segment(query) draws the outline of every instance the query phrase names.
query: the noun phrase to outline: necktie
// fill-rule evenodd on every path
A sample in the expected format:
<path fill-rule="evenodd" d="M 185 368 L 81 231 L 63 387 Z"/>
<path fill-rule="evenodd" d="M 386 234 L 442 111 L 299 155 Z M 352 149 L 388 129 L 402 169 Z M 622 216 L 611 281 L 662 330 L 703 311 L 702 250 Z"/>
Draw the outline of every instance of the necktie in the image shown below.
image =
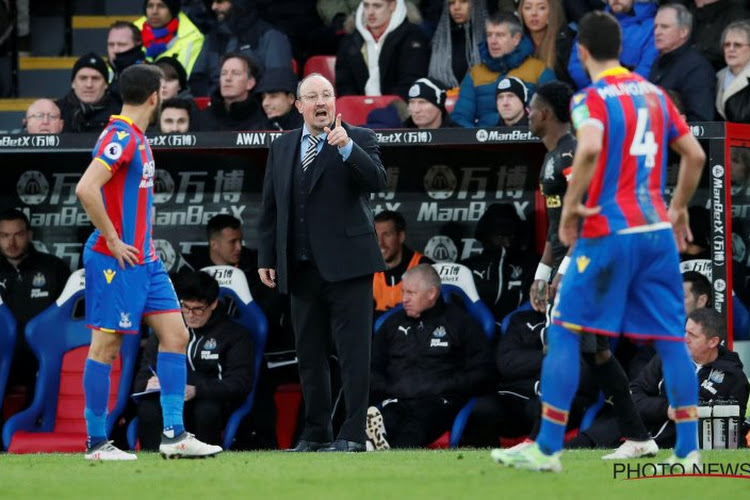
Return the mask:
<path fill-rule="evenodd" d="M 317 152 L 317 144 L 320 140 L 320 136 L 314 136 L 310 134 L 308 137 L 308 147 L 306 152 L 301 162 L 303 173 L 314 160 L 316 156 Z"/>

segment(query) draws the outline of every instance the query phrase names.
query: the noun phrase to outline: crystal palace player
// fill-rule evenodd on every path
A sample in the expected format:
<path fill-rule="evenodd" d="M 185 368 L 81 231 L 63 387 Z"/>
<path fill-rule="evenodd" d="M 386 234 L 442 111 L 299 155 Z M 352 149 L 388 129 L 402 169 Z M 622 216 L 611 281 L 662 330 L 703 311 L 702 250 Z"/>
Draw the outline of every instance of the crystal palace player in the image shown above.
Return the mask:
<path fill-rule="evenodd" d="M 173 287 L 152 243 L 153 180 L 155 169 L 152 152 L 142 130 L 155 121 L 160 103 L 161 72 L 156 66 L 136 65 L 125 70 L 118 81 L 124 104 L 120 115 L 112 116 L 95 147 L 92 160 L 77 186 L 76 193 L 96 229 L 87 241 L 84 251 L 84 263 L 86 279 L 85 297 L 87 326 L 92 330 L 92 340 L 83 375 L 88 442 L 85 458 L 91 460 L 135 460 L 136 456 L 117 449 L 107 439 L 105 425 L 111 365 L 119 353 L 123 334 L 138 334 L 142 317 L 159 337 L 160 348 L 156 370 L 160 383 L 164 430 L 160 451 L 165 458 L 216 455 L 222 447 L 204 444 L 185 431 L 182 416 L 186 376 L 185 352 L 188 336 Z"/>
<path fill-rule="evenodd" d="M 549 332 L 549 352 L 543 363 L 541 390 L 543 403 L 541 428 L 535 443 L 518 452 L 508 464 L 531 470 L 561 471 L 559 456 L 572 397 L 579 382 L 579 332 L 611 336 L 625 335 L 637 339 L 652 340 L 663 361 L 665 379 L 678 435 L 672 462 L 689 466 L 700 461 L 697 445 L 697 384 L 694 370 L 683 341 L 685 317 L 677 248 L 692 239 L 688 227 L 687 204 L 698 183 L 706 156 L 664 91 L 618 65 L 621 37 L 619 25 L 611 15 L 597 11 L 586 14 L 579 24 L 578 54 L 595 83 L 572 98 L 572 119 L 578 133 L 578 147 L 574 158 L 572 178 L 564 199 L 560 227 L 561 243 L 571 246 L 576 240 L 580 219 L 585 218 L 553 310 L 553 323 Z M 663 199 L 668 145 L 682 156 L 678 180 L 669 210 Z M 586 204 L 581 202 L 587 191 Z"/>

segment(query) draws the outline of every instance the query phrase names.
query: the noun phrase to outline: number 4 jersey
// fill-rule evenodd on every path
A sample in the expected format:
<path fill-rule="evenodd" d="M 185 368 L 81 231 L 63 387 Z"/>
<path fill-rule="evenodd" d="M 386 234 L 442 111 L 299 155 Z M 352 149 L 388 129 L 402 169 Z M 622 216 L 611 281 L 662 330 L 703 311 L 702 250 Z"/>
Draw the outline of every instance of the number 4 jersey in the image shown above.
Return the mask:
<path fill-rule="evenodd" d="M 109 123 L 100 136 L 93 152 L 93 159 L 109 170 L 112 177 L 102 188 L 102 194 L 106 211 L 123 243 L 135 246 L 139 251 L 139 264 L 155 261 L 157 256 L 152 241 L 153 185 L 155 165 L 151 149 L 145 137 L 138 127 L 127 117 L 113 114 Z M 91 249 L 100 253 L 111 256 L 111 252 L 100 232 L 96 229 L 87 242 Z"/>
<path fill-rule="evenodd" d="M 574 127 L 593 126 L 603 130 L 603 145 L 589 189 L 586 206 L 601 206 L 601 212 L 584 220 L 581 236 L 585 238 L 598 237 L 613 233 L 637 231 L 645 226 L 668 222 L 664 193 L 669 143 L 690 132 L 687 125 L 663 90 L 640 76 L 620 67 L 604 71 L 593 84 L 574 95 L 571 104 L 571 115 Z"/>

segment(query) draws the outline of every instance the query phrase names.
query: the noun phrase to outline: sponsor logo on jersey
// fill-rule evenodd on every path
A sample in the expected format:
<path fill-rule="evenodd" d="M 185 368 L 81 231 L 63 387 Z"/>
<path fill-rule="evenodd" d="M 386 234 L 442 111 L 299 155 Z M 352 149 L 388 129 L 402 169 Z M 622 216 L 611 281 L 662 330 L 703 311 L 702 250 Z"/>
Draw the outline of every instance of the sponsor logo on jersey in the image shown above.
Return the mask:
<path fill-rule="evenodd" d="M 578 270 L 579 273 L 583 273 L 586 269 L 590 263 L 591 261 L 588 257 L 584 256 L 580 256 L 576 259 L 576 263 Z"/>

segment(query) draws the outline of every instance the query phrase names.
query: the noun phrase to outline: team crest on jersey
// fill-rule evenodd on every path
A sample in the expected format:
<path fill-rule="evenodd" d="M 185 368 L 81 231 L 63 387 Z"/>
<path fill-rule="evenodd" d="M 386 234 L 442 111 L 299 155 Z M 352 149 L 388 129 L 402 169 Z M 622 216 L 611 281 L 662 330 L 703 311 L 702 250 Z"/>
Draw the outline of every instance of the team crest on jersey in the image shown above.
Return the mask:
<path fill-rule="evenodd" d="M 591 261 L 588 257 L 584 256 L 580 256 L 576 259 L 576 263 L 577 267 L 579 273 L 583 273 L 586 269 L 590 263 Z"/>
<path fill-rule="evenodd" d="M 709 375 L 709 380 L 717 384 L 721 384 L 724 380 L 724 376 L 725 376 L 724 372 L 718 370 L 714 370 L 712 369 Z"/>
<path fill-rule="evenodd" d="M 213 350 L 217 348 L 217 341 L 213 338 L 209 338 L 204 344 L 204 349 L 207 350 Z"/>
<path fill-rule="evenodd" d="M 46 283 L 46 279 L 44 275 L 40 272 L 33 277 L 32 284 L 35 287 L 39 288 L 43 287 Z"/>
<path fill-rule="evenodd" d="M 444 327 L 442 326 L 438 326 L 432 333 L 432 337 L 438 338 L 442 338 L 446 335 L 446 331 Z"/>
<path fill-rule="evenodd" d="M 117 272 L 111 269 L 107 269 L 103 271 L 103 273 L 107 284 L 111 284 L 112 281 L 116 273 Z"/>
<path fill-rule="evenodd" d="M 554 158 L 550 157 L 547 162 L 545 166 L 544 175 L 544 180 L 553 180 L 554 178 Z"/>
<path fill-rule="evenodd" d="M 122 146 L 116 142 L 112 142 L 105 146 L 104 151 L 104 155 L 108 158 L 114 161 L 120 158 L 122 154 Z"/>
<path fill-rule="evenodd" d="M 119 327 L 124 328 L 129 328 L 133 325 L 130 319 L 130 313 L 120 312 L 120 320 L 118 324 Z"/>

